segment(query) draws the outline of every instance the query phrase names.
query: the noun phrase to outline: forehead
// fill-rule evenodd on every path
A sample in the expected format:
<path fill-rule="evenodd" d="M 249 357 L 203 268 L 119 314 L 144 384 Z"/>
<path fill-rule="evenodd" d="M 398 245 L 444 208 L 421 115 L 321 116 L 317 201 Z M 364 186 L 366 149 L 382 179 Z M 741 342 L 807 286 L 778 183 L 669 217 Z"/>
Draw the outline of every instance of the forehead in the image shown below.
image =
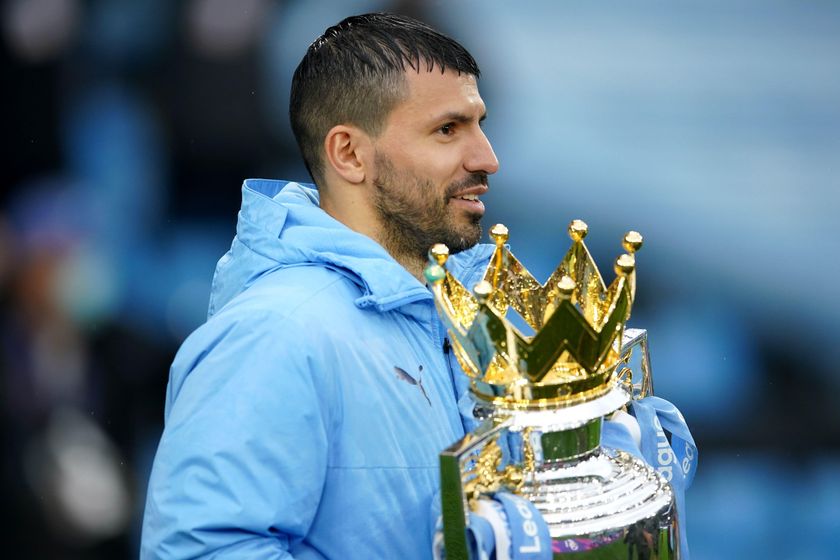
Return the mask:
<path fill-rule="evenodd" d="M 434 120 L 446 114 L 459 114 L 469 117 L 479 118 L 485 113 L 485 105 L 480 96 L 476 80 L 473 75 L 447 70 L 441 73 L 437 66 L 428 72 L 422 65 L 420 73 L 410 69 L 406 73 L 407 96 L 391 111 L 388 121 L 403 121 L 408 120 L 417 121 L 419 125 L 428 120 Z"/>

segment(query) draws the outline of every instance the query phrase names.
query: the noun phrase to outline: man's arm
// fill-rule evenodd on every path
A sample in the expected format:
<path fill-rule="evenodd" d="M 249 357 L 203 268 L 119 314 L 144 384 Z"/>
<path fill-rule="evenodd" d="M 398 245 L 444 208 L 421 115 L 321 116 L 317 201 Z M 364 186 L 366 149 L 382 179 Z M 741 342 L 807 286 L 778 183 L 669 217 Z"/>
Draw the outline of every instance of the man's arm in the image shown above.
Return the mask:
<path fill-rule="evenodd" d="M 307 533 L 316 512 L 325 478 L 327 455 L 327 424 L 323 407 L 299 328 L 291 326 L 288 319 L 252 316 L 221 327 L 206 325 L 187 340 L 173 363 L 168 392 L 166 424 L 151 475 L 144 519 L 141 558 L 235 558 L 272 559 L 291 558 L 289 550 L 298 545 Z"/>

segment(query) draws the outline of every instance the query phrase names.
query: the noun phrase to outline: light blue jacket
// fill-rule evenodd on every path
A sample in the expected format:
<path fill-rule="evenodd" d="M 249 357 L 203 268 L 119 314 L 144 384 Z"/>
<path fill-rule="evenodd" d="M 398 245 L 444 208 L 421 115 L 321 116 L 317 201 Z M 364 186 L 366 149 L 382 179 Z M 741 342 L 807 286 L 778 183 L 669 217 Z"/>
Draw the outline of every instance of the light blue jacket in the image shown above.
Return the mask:
<path fill-rule="evenodd" d="M 442 350 L 445 332 L 438 318 L 430 291 L 389 256 L 381 246 L 337 222 L 318 208 L 318 194 L 311 186 L 267 180 L 247 180 L 243 187 L 243 203 L 232 248 L 219 262 L 213 282 L 208 321 L 184 342 L 172 365 L 166 398 L 165 427 L 152 470 L 143 525 L 141 558 L 250 558 L 418 559 L 432 557 L 431 501 L 439 487 L 438 452 L 465 435 L 457 404 L 467 381 Z M 480 279 L 493 246 L 483 245 L 453 256 L 446 266 L 469 287 Z"/>

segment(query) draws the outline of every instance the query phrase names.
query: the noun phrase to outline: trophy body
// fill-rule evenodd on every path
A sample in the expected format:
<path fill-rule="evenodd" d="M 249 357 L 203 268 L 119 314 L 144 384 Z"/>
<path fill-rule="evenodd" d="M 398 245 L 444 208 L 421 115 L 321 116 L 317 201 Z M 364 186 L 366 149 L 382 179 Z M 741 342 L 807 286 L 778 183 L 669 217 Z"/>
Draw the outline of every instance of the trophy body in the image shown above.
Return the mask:
<path fill-rule="evenodd" d="M 548 525 L 553 558 L 644 560 L 671 560 L 679 557 L 679 533 L 674 493 L 664 477 L 638 458 L 626 452 L 600 447 L 603 419 L 626 406 L 631 399 L 652 393 L 645 331 L 624 329 L 634 294 L 635 283 L 633 254 L 641 245 L 641 236 L 632 232 L 626 236 L 624 245 L 630 254 L 620 256 L 615 266 L 619 277 L 607 290 L 582 241 L 587 227 L 577 220 L 569 228 L 575 244 L 545 286 L 538 285 L 504 245 L 508 232 L 500 225 L 490 231 L 498 247 L 484 280 L 471 294 L 441 269 L 447 252 L 437 245 L 430 254 L 433 264 L 426 270 L 442 317 L 448 327 L 457 359 L 472 378 L 471 390 L 476 402 L 475 415 L 481 425 L 441 454 L 443 533 L 447 559 L 469 559 L 466 531 L 469 512 L 481 509 L 481 501 L 499 492 L 512 492 L 534 504 Z M 508 307 L 514 308 L 535 331 L 534 337 L 525 337 L 503 317 Z M 640 369 L 629 366 L 633 355 L 640 360 Z M 642 374 L 634 384 L 633 374 Z"/>

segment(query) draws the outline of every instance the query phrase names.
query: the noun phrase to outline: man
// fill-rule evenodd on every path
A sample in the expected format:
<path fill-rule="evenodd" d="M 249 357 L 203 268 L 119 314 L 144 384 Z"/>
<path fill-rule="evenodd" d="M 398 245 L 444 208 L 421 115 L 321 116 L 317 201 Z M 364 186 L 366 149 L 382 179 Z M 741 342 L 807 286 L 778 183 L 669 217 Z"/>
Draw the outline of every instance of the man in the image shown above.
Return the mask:
<path fill-rule="evenodd" d="M 166 424 L 149 484 L 141 556 L 145 558 L 430 558 L 433 528 L 429 513 L 438 487 L 438 453 L 465 434 L 457 403 L 467 385 L 452 356 L 422 274 L 428 248 L 436 242 L 446 243 L 454 254 L 447 267 L 469 286 L 480 279 L 493 247 L 477 245 L 488 177 L 499 165 L 481 126 L 486 110 L 477 88 L 478 66 L 465 48 L 422 23 L 396 15 L 374 14 L 347 18 L 312 43 L 293 78 L 290 116 L 303 156 L 317 186 L 254 179 L 245 182 L 237 233 L 230 250 L 219 262 L 213 282 L 208 321 L 185 341 L 172 366 L 166 400 Z"/>

